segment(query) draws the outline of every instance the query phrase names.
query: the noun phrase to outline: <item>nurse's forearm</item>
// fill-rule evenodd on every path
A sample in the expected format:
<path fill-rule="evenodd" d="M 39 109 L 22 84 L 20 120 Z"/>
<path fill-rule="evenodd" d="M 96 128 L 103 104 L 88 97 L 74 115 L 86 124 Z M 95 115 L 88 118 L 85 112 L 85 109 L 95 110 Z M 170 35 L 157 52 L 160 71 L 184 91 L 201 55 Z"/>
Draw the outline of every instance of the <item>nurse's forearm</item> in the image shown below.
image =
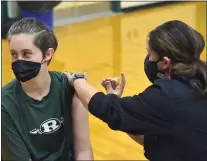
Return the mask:
<path fill-rule="evenodd" d="M 99 92 L 99 91 L 88 83 L 87 82 L 85 79 L 78 79 L 74 81 L 73 85 L 75 89 L 77 95 L 79 99 L 84 106 L 84 107 L 88 108 L 88 105 L 92 97 L 98 92 Z"/>

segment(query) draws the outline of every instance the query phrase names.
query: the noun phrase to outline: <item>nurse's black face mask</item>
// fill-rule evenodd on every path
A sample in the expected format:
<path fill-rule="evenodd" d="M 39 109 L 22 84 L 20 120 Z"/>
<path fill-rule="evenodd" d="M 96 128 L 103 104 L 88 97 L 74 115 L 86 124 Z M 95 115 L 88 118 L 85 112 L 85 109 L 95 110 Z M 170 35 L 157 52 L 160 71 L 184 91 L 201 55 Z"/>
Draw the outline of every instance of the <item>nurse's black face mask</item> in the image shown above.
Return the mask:
<path fill-rule="evenodd" d="M 46 62 L 47 61 L 42 62 L 43 60 L 40 62 L 42 63 L 29 61 L 23 60 L 18 60 L 12 63 L 12 69 L 15 76 L 19 81 L 24 82 L 28 81 L 34 78 L 39 74 L 41 67 L 42 64 Z"/>
<path fill-rule="evenodd" d="M 164 73 L 158 70 L 158 65 L 157 65 L 160 60 L 161 62 L 161 59 L 157 61 L 151 61 L 149 60 L 149 56 L 147 55 L 145 59 L 144 66 L 145 73 L 150 81 L 150 82 L 154 83 L 154 81 L 158 79 L 162 79 L 164 75 Z"/>

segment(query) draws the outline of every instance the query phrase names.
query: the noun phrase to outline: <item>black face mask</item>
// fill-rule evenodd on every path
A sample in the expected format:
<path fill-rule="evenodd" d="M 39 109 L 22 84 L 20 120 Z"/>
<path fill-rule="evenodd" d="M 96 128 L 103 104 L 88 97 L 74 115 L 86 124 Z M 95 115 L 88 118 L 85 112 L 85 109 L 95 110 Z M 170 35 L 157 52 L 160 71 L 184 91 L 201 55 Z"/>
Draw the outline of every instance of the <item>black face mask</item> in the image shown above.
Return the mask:
<path fill-rule="evenodd" d="M 164 73 L 160 72 L 158 69 L 157 63 L 161 60 L 155 61 L 149 61 L 149 57 L 148 55 L 145 59 L 144 66 L 145 73 L 150 81 L 150 82 L 154 83 L 154 81 L 158 79 L 162 79 L 164 75 Z"/>
<path fill-rule="evenodd" d="M 24 82 L 25 82 L 34 78 L 37 76 L 41 68 L 41 64 L 45 63 L 46 61 L 42 63 L 35 62 L 22 60 L 18 60 L 12 63 L 12 69 L 15 76 L 19 81 Z"/>

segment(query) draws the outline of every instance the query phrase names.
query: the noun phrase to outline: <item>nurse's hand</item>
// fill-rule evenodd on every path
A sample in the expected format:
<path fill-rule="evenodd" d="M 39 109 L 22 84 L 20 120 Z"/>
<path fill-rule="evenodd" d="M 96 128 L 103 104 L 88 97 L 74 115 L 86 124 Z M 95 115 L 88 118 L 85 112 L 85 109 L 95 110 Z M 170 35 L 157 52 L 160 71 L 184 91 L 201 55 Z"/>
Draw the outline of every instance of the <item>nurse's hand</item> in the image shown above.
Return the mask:
<path fill-rule="evenodd" d="M 120 83 L 119 83 L 117 78 L 110 78 L 104 79 L 101 83 L 101 84 L 105 89 L 108 95 L 109 94 L 115 94 L 120 97 L 121 97 L 122 94 L 124 90 L 126 82 L 125 76 L 122 72 L 121 74 L 121 79 Z"/>
<path fill-rule="evenodd" d="M 87 74 L 86 73 L 82 73 L 72 72 L 74 73 L 63 72 L 67 77 L 70 85 L 73 86 L 74 81 L 77 79 L 82 78 L 80 79 L 85 79 L 87 82 Z"/>

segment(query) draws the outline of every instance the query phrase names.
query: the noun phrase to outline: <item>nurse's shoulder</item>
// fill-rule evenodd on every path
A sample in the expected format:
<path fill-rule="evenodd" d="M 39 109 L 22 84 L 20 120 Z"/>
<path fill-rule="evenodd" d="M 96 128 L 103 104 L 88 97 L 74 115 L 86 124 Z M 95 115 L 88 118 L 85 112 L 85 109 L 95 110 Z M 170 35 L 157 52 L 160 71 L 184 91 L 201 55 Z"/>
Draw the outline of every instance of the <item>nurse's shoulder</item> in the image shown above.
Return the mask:
<path fill-rule="evenodd" d="M 173 79 L 169 80 L 157 79 L 152 86 L 156 86 L 162 93 L 163 94 L 170 99 L 178 101 L 184 100 L 189 98 L 193 96 L 193 91 L 194 91 L 190 84 L 191 83 L 187 80 L 185 80 L 179 79 L 181 80 Z"/>

